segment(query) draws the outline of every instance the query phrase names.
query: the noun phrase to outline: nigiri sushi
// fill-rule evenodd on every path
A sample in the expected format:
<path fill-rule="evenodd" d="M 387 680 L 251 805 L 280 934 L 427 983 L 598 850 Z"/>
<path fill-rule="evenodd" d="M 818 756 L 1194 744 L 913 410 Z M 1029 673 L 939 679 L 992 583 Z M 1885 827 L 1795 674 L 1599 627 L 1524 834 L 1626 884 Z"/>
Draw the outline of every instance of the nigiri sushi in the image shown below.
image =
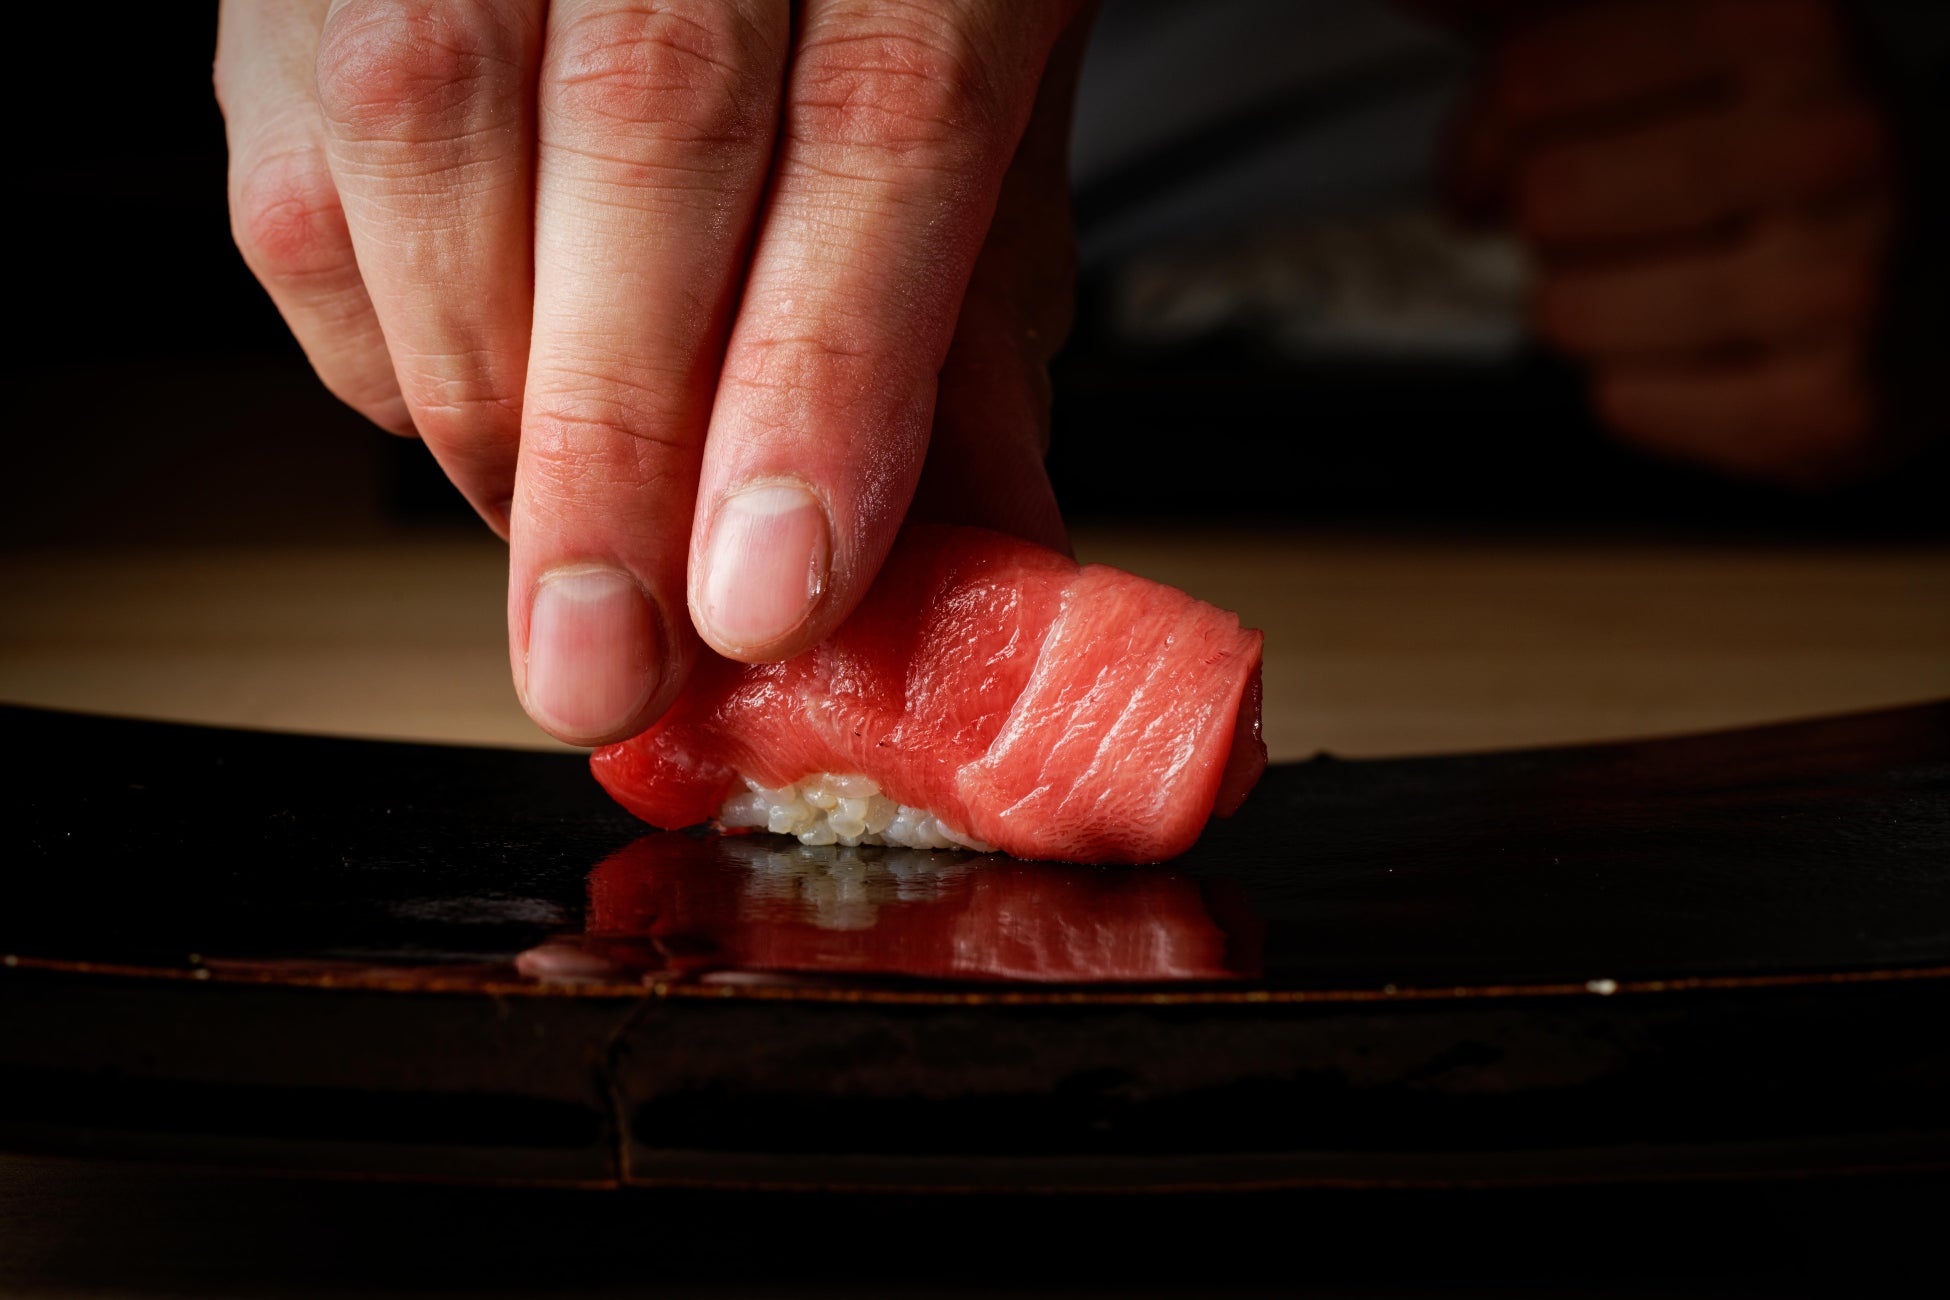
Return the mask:
<path fill-rule="evenodd" d="M 1211 816 L 1234 812 L 1266 766 L 1260 731 L 1261 634 L 1241 628 L 1236 616 L 1167 586 L 982 529 L 922 526 L 905 530 L 866 598 L 833 637 L 789 660 L 753 666 L 707 656 L 674 706 L 648 732 L 593 754 L 594 775 L 621 804 L 649 823 L 668 830 L 700 824 L 793 835 L 804 843 L 1002 850 L 1018 857 L 1097 863 L 1137 863 L 1166 860 L 1190 848 Z"/>

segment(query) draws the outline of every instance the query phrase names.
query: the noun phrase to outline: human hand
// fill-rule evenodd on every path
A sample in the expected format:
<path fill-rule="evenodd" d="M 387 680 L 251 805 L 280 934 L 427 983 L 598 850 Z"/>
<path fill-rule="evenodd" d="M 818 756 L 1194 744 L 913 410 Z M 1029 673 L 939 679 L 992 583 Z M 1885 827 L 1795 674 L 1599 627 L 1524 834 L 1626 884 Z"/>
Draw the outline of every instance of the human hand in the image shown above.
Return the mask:
<path fill-rule="evenodd" d="M 1535 6 L 1498 31 L 1476 107 L 1458 138 L 1455 180 L 1465 208 L 1501 208 L 1531 244 L 1540 263 L 1534 322 L 1543 341 L 1587 366 L 1598 416 L 1618 434 L 1651 450 L 1752 477 L 1798 483 L 1828 482 L 1873 464 L 1883 450 L 1883 414 L 1872 357 L 1898 201 L 1889 126 L 1859 81 L 1836 6 L 1826 0 L 1606 0 L 1592 4 Z"/>
<path fill-rule="evenodd" d="M 870 585 L 917 491 L 931 518 L 992 525 L 1058 548 L 1067 544 L 1042 462 L 1047 436 L 1047 362 L 1069 325 L 1071 259 L 1065 155 L 1071 89 L 1084 35 L 1079 2 L 984 0 L 949 7 L 862 0 L 224 0 L 215 78 L 230 140 L 231 212 L 237 243 L 330 389 L 386 429 L 420 436 L 467 499 L 510 543 L 509 642 L 516 688 L 531 717 L 560 739 L 595 745 L 637 734 L 666 709 L 701 647 L 747 661 L 783 658 L 824 638 Z"/>

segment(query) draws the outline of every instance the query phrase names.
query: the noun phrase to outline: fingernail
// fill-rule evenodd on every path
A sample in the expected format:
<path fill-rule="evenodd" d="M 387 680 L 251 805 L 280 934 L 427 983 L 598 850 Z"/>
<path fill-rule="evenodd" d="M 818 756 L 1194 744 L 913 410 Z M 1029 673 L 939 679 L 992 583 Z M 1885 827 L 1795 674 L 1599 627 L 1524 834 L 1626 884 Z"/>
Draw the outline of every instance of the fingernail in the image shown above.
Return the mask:
<path fill-rule="evenodd" d="M 531 610 L 524 700 L 532 716 L 548 730 L 564 739 L 591 743 L 610 738 L 632 723 L 655 689 L 659 678 L 659 634 L 656 616 L 648 597 L 631 575 L 614 568 L 588 565 L 553 569 L 539 580 Z"/>
<path fill-rule="evenodd" d="M 738 649 L 763 647 L 791 633 L 804 622 L 827 582 L 830 549 L 829 528 L 823 508 L 808 490 L 796 484 L 766 484 L 732 495 L 720 506 L 707 549 L 701 612 L 714 641 Z"/>

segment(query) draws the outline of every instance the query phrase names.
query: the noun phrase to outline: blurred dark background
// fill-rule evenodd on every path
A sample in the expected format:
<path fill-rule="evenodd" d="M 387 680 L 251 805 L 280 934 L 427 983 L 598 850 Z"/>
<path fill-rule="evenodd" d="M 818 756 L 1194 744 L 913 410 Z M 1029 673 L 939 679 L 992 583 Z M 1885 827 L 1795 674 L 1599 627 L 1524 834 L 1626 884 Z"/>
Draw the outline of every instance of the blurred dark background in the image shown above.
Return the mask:
<path fill-rule="evenodd" d="M 406 526 L 474 526 L 419 445 L 377 434 L 325 393 L 231 245 L 225 208 L 223 127 L 209 88 L 215 5 L 158 5 L 20 15 L 21 68 L 8 82 L 11 159 L 6 169 L 16 323 L 7 361 L 14 413 L 12 507 L 0 521 L 9 546 L 155 537 L 327 537 Z M 1174 167 L 1209 171 L 1194 137 L 1109 169 L 1078 190 L 1086 257 L 1079 325 L 1057 368 L 1053 472 L 1068 510 L 1081 519 L 1139 515 L 1419 527 L 1942 536 L 1950 523 L 1942 452 L 1893 476 L 1818 495 L 1747 485 L 1621 450 L 1593 425 L 1576 371 L 1526 347 L 1492 360 L 1297 358 L 1222 332 L 1185 343 L 1134 342 L 1115 326 L 1115 263 L 1093 255 L 1129 208 L 1171 193 Z M 1269 113 L 1322 112 L 1321 102 L 1268 102 Z M 1414 79 L 1414 64 L 1376 74 Z"/>

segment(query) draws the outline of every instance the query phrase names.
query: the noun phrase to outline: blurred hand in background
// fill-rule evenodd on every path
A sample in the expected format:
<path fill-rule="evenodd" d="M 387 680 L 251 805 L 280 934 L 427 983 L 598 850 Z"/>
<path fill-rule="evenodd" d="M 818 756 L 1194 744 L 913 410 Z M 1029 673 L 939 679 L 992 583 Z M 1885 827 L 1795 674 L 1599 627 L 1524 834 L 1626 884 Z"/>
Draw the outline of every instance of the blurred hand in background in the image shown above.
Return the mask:
<path fill-rule="evenodd" d="M 1474 12 L 1495 30 L 1481 88 L 1456 140 L 1454 192 L 1467 212 L 1508 217 L 1531 246 L 1539 265 L 1533 323 L 1545 343 L 1586 366 L 1598 416 L 1619 435 L 1651 450 L 1746 476 L 1803 485 L 1834 481 L 1874 464 L 1882 451 L 1883 409 L 1874 374 L 1876 334 L 1898 204 L 1889 124 L 1860 77 L 1839 7 L 1828 0 L 1598 0 L 1594 3 L 1496 4 Z"/>
<path fill-rule="evenodd" d="M 703 642 L 747 661 L 783 658 L 821 639 L 849 613 L 873 578 L 918 490 L 933 517 L 988 524 L 1058 548 L 1067 545 L 1046 474 L 1047 362 L 1068 329 L 1072 254 L 1066 183 L 1068 109 L 1083 39 L 1079 0 L 984 0 L 949 6 L 862 0 L 224 0 L 215 81 L 229 136 L 231 210 L 237 243 L 330 389 L 383 427 L 423 438 L 450 478 L 511 546 L 509 621 L 513 679 L 530 716 L 558 738 L 588 744 L 619 740 L 647 727 L 673 700 Z"/>

